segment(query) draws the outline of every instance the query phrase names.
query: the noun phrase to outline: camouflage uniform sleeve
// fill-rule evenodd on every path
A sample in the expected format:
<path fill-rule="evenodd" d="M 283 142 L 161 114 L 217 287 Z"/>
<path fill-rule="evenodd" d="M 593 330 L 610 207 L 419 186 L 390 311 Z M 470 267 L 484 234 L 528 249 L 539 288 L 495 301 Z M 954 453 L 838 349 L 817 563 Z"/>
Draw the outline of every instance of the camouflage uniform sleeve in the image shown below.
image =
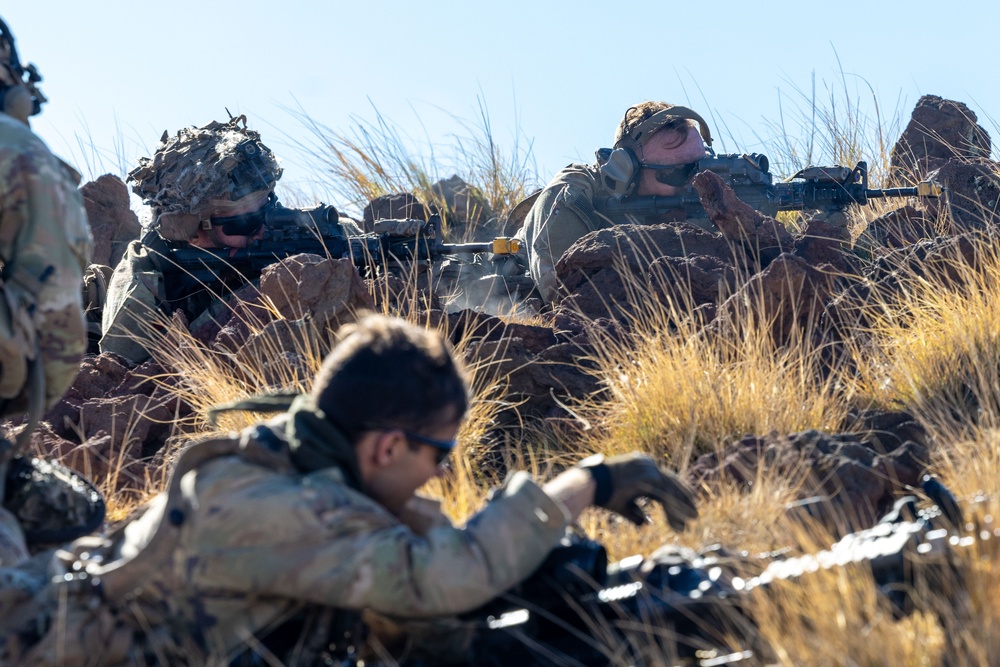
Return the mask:
<path fill-rule="evenodd" d="M 14 312 L 18 303 L 29 303 L 39 351 L 44 366 L 47 405 L 53 405 L 69 386 L 76 374 L 87 344 L 81 293 L 82 275 L 90 260 L 92 238 L 78 185 L 79 175 L 49 152 L 48 148 L 25 127 L 4 114 L 0 114 L 0 255 L 5 265 L 5 292 Z"/>
<path fill-rule="evenodd" d="M 204 477 L 196 483 L 198 512 L 188 535 L 188 555 L 175 559 L 185 563 L 185 576 L 194 588 L 238 592 L 251 596 L 273 596 L 353 610 L 366 609 L 399 618 L 424 618 L 454 614 L 475 608 L 498 595 L 533 572 L 564 533 L 569 520 L 566 509 L 548 496 L 524 473 L 515 473 L 501 497 L 494 500 L 460 529 L 447 524 L 432 526 L 420 536 L 367 497 L 328 480 L 338 472 L 323 471 L 307 476 L 305 483 L 292 483 L 289 476 L 272 475 L 270 481 L 258 483 L 246 477 L 258 474 L 230 463 L 225 470 L 214 464 L 198 474 Z M 214 496 L 212 487 L 227 476 L 226 492 Z"/>
<path fill-rule="evenodd" d="M 145 361 L 150 355 L 139 339 L 147 333 L 155 315 L 160 312 L 158 307 L 164 298 L 163 275 L 157 270 L 146 249 L 140 241 L 133 241 L 129 245 L 125 254 L 115 269 L 108 287 L 107 296 L 102 315 L 102 335 L 99 345 L 99 351 L 115 353 L 135 364 Z"/>
<path fill-rule="evenodd" d="M 558 280 L 554 267 L 562 255 L 575 241 L 592 231 L 606 227 L 606 223 L 594 209 L 593 199 L 599 189 L 594 168 L 583 165 L 570 165 L 559 173 L 540 194 L 526 217 L 523 228 L 530 272 L 544 300 L 551 303 L 558 291 Z"/>

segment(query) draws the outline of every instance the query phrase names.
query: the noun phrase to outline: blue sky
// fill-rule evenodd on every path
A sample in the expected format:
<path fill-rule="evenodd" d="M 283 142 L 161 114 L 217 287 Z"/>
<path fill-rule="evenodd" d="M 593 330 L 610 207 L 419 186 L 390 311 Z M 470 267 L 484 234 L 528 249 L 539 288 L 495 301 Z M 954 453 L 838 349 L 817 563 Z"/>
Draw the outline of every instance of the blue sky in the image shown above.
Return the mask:
<path fill-rule="evenodd" d="M 162 131 L 226 118 L 226 110 L 245 114 L 286 166 L 285 181 L 300 191 L 331 199 L 295 145 L 311 137 L 293 110 L 302 109 L 314 120 L 344 134 L 381 114 L 410 139 L 413 152 L 426 159 L 433 150 L 444 164 L 455 134 L 469 133 L 456 118 L 475 124 L 483 101 L 499 144 L 529 146 L 541 181 L 569 162 L 592 159 L 594 149 L 609 144 L 624 108 L 646 98 L 688 104 L 710 118 L 719 151 L 765 151 L 783 115 L 790 135 L 800 135 L 796 120 L 814 86 L 821 101 L 845 87 L 865 114 L 906 119 L 920 95 L 929 93 L 966 102 L 994 137 L 1000 120 L 1000 88 L 996 85 L 998 4 L 983 2 L 756 2 L 646 3 L 578 2 L 320 2 L 244 0 L 236 2 L 178 0 L 160 3 L 23 0 L 3 9 L 23 60 L 35 63 L 44 77 L 42 89 L 51 101 L 32 125 L 51 147 L 88 176 L 125 171 L 154 149 Z"/>

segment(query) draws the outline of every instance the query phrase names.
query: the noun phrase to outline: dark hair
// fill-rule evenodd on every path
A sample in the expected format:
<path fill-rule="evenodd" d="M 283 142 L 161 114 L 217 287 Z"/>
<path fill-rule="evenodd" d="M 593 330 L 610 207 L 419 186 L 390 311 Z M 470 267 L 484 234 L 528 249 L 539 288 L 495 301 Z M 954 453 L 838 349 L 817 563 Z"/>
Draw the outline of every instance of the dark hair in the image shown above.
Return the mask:
<path fill-rule="evenodd" d="M 461 421 L 468 408 L 468 391 L 466 381 L 448 343 L 441 335 L 410 324 L 400 319 L 378 315 L 366 315 L 355 323 L 342 327 L 338 333 L 338 344 L 323 362 L 314 383 L 312 395 L 319 409 L 353 442 L 361 432 L 375 428 L 394 427 L 419 433 Z"/>
<path fill-rule="evenodd" d="M 630 144 L 628 137 L 642 123 L 657 113 L 675 106 L 661 101 L 644 101 L 627 109 L 616 131 L 615 138 L 615 146 Z M 696 126 L 694 122 L 686 118 L 678 118 L 667 123 L 642 139 L 644 144 L 654 134 L 665 133 L 673 131 L 679 133 L 678 146 L 686 139 L 687 129 Z M 636 146 L 629 146 L 635 150 Z"/>

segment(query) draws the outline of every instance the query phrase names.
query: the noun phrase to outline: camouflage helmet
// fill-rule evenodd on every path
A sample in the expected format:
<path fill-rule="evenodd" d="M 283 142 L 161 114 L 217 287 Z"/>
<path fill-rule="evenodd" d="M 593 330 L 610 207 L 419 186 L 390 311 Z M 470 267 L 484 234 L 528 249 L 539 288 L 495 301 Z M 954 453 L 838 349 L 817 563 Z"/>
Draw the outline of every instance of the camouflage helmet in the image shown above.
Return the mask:
<path fill-rule="evenodd" d="M 283 172 L 273 153 L 261 142 L 259 133 L 246 128 L 246 116 L 241 115 L 224 123 L 215 121 L 199 128 L 192 127 L 181 129 L 174 138 L 164 132 L 161 142 L 152 158 L 140 158 L 138 166 L 129 173 L 128 180 L 133 183 L 132 190 L 153 208 L 156 228 L 162 237 L 169 240 L 189 240 L 197 231 L 201 222 L 207 220 L 212 209 L 231 207 L 236 202 L 247 202 L 258 199 L 263 203 Z"/>
<path fill-rule="evenodd" d="M 4 21 L 0 18 L 0 111 L 26 122 L 28 117 L 40 113 L 42 104 L 48 101 L 36 86 L 42 79 L 34 64 L 22 65 L 16 49 L 14 37 Z"/>

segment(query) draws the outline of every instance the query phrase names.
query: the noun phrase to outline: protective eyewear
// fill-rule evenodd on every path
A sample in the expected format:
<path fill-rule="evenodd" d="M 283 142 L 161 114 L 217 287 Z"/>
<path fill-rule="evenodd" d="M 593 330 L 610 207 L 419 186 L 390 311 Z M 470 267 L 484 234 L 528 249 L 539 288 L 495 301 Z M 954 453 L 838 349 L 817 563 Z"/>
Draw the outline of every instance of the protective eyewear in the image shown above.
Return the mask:
<path fill-rule="evenodd" d="M 415 442 L 433 447 L 435 450 L 435 463 L 439 466 L 445 462 L 451 451 L 457 444 L 457 440 L 444 441 L 434 439 L 407 431 L 403 431 L 406 438 Z"/>
<path fill-rule="evenodd" d="M 276 198 L 272 195 L 264 206 L 255 211 L 232 216 L 211 217 L 210 221 L 213 227 L 221 227 L 224 234 L 231 236 L 243 236 L 250 237 L 255 235 L 265 224 L 268 211 L 275 206 Z"/>
<path fill-rule="evenodd" d="M 698 171 L 699 161 L 695 161 L 686 164 L 674 165 L 642 164 L 639 166 L 643 169 L 655 170 L 655 181 L 675 187 L 681 187 L 687 184 L 693 176 Z"/>

